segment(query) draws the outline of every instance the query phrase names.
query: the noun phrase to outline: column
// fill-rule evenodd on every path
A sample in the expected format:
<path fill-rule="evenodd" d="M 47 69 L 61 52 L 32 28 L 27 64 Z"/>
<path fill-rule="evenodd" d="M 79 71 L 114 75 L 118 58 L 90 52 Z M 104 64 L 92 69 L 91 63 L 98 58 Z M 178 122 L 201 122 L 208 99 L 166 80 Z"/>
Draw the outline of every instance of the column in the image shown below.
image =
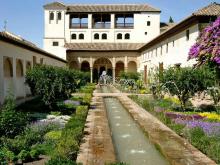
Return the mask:
<path fill-rule="evenodd" d="M 115 68 L 114 66 L 112 70 L 113 72 L 113 84 L 115 84 Z"/>
<path fill-rule="evenodd" d="M 129 57 L 125 56 L 124 69 L 125 72 L 129 71 L 128 70 L 128 58 Z"/>
<path fill-rule="evenodd" d="M 93 67 L 90 67 L 90 83 L 93 83 Z"/>
<path fill-rule="evenodd" d="M 93 23 L 92 18 L 92 14 L 88 14 L 88 29 L 92 29 L 92 21 Z"/>
<path fill-rule="evenodd" d="M 114 29 L 115 27 L 115 14 L 111 14 L 111 29 Z"/>

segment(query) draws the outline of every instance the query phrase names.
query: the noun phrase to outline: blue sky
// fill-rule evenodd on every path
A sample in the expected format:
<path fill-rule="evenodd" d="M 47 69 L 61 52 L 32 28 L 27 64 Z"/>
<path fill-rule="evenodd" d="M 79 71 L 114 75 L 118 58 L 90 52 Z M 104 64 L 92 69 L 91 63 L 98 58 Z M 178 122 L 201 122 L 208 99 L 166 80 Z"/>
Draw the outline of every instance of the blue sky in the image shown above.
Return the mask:
<path fill-rule="evenodd" d="M 0 31 L 2 31 L 4 26 L 4 21 L 7 20 L 7 30 L 21 36 L 26 39 L 32 42 L 41 47 L 42 47 L 43 43 L 44 29 L 44 20 L 43 5 L 54 1 L 52 0 L 1 0 L 0 7 Z M 67 3 L 76 3 L 103 4 L 107 4 L 122 3 L 120 4 L 129 3 L 146 3 L 157 8 L 161 9 L 162 13 L 161 14 L 161 21 L 167 21 L 171 15 L 176 23 L 188 16 L 193 12 L 215 1 L 211 0 L 79 0 L 63 0 L 60 2 Z M 216 2 L 220 2 L 219 0 L 215 0 Z"/>

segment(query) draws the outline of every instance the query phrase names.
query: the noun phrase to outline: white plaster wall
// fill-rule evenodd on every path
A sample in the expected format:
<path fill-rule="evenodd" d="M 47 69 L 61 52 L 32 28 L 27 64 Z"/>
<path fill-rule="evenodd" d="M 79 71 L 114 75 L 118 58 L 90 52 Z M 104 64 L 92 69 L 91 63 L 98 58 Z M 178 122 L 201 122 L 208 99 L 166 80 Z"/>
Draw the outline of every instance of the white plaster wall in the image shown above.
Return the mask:
<path fill-rule="evenodd" d="M 159 62 L 163 62 L 163 64 L 164 68 L 168 68 L 169 66 L 173 66 L 178 63 L 181 63 L 182 68 L 183 67 L 188 66 L 192 66 L 195 62 L 195 60 L 193 60 L 187 61 L 188 55 L 188 53 L 191 47 L 195 42 L 199 34 L 198 24 L 196 24 L 178 33 L 155 45 L 150 48 L 147 49 L 142 52 L 140 57 L 138 58 L 143 61 L 142 62 L 139 67 L 141 67 L 138 69 L 144 71 L 144 65 L 148 65 L 148 69 L 151 68 L 155 68 L 159 66 Z M 188 41 L 186 39 L 186 30 L 189 29 L 190 33 L 190 37 Z M 168 54 L 166 51 L 166 45 L 168 42 Z M 162 47 L 162 55 L 161 52 L 161 45 Z M 156 48 L 157 50 L 157 56 L 156 53 Z M 174 42 L 174 47 L 173 44 L 173 40 Z"/>
<path fill-rule="evenodd" d="M 15 98 L 20 98 L 30 94 L 30 89 L 24 84 L 25 80 L 24 76 L 22 77 L 16 77 L 16 60 L 18 59 L 22 60 L 24 74 L 25 76 L 26 70 L 26 62 L 30 62 L 32 67 L 33 65 L 33 57 L 35 56 L 38 64 L 43 57 L 43 64 L 48 65 L 55 66 L 64 67 L 67 65 L 63 62 L 59 61 L 55 59 L 26 49 L 7 43 L 3 41 L 0 41 L 0 103 L 3 103 L 4 98 L 7 96 L 9 88 L 13 95 L 14 93 Z M 3 58 L 6 57 L 12 58 L 13 72 L 13 77 L 11 78 L 4 78 L 3 69 Z"/>
<path fill-rule="evenodd" d="M 55 20 L 50 22 L 49 19 L 49 13 L 52 11 L 56 13 L 58 12 L 55 10 L 45 10 L 45 30 L 44 45 L 44 49 L 66 60 L 66 49 L 64 48 L 65 42 L 68 43 L 146 43 L 156 36 L 160 34 L 160 13 L 151 12 L 135 13 L 134 16 L 134 28 L 130 29 L 118 29 L 114 28 L 113 24 L 114 20 L 114 14 L 111 14 L 111 29 L 92 29 L 92 14 L 88 14 L 88 29 L 70 29 L 69 25 L 70 21 L 70 15 L 65 13 L 64 9 L 62 12 L 63 20 L 57 23 L 56 20 L 56 15 L 55 13 Z M 100 34 L 100 39 L 95 41 L 94 37 L 95 32 Z M 123 36 L 127 33 L 131 34 L 129 40 L 125 40 Z M 77 40 L 71 40 L 71 36 L 74 32 L 77 36 Z M 101 39 L 101 35 L 104 33 L 108 34 L 106 40 Z M 122 32 L 123 38 L 120 40 L 117 39 L 117 34 Z M 80 33 L 84 34 L 84 39 L 82 40 L 78 39 Z M 59 42 L 59 46 L 52 46 L 53 41 Z M 147 21 L 151 22 L 151 26 L 147 26 Z M 144 33 L 147 32 L 147 34 Z"/>

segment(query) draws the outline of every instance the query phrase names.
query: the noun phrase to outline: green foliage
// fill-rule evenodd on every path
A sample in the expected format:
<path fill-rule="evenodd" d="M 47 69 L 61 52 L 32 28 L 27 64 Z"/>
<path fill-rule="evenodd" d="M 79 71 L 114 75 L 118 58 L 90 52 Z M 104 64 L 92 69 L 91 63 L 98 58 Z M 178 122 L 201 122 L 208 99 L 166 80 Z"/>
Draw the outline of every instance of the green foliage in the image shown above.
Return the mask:
<path fill-rule="evenodd" d="M 66 158 L 58 157 L 54 157 L 56 158 L 53 158 L 46 163 L 45 165 L 80 165 L 75 162 Z"/>
<path fill-rule="evenodd" d="M 217 105 L 220 101 L 220 86 L 216 86 L 218 87 L 209 87 L 208 90 L 207 89 L 209 95 L 211 96 L 213 100 L 215 105 Z"/>
<path fill-rule="evenodd" d="M 212 86 L 214 83 L 215 77 L 215 73 L 211 70 L 205 66 L 204 67 L 196 68 L 170 68 L 167 70 L 165 70 L 161 79 L 163 86 L 165 86 L 169 91 L 171 95 L 176 96 L 177 96 L 181 104 L 182 111 L 186 109 L 186 104 L 190 97 L 194 96 L 196 94 L 195 93 L 203 91 L 207 89 L 207 87 Z"/>
<path fill-rule="evenodd" d="M 62 113 L 57 111 L 54 111 L 50 112 L 50 114 L 56 116 L 60 116 L 61 114 Z"/>
<path fill-rule="evenodd" d="M 140 75 L 139 73 L 127 72 L 120 72 L 120 76 L 119 74 L 120 79 L 132 79 L 136 81 L 139 79 Z"/>
<path fill-rule="evenodd" d="M 79 91 L 81 93 L 92 93 L 95 88 L 95 84 L 89 83 L 85 86 L 82 86 Z"/>
<path fill-rule="evenodd" d="M 39 156 L 41 154 L 40 150 L 33 149 L 30 151 L 30 155 L 32 159 L 36 160 Z"/>
<path fill-rule="evenodd" d="M 61 135 L 62 131 L 60 130 L 56 131 L 51 131 L 45 134 L 45 137 L 44 135 L 45 140 L 50 140 L 55 141 L 60 139 L 61 137 Z"/>
<path fill-rule="evenodd" d="M 210 137 L 206 135 L 202 129 L 203 128 L 198 127 L 196 127 L 192 129 L 186 129 L 184 132 L 184 134 L 192 144 L 193 145 L 204 153 L 206 154 L 212 159 L 216 161 L 216 163 L 220 163 L 220 138 L 218 137 Z"/>
<path fill-rule="evenodd" d="M 41 96 L 43 102 L 51 108 L 54 103 L 55 103 L 57 99 L 63 99 L 68 98 L 71 94 L 82 86 L 84 86 L 88 80 L 88 75 L 82 72 L 74 70 L 70 70 L 66 68 L 62 68 L 49 66 L 36 66 L 31 70 L 27 71 L 26 76 L 26 82 L 31 88 L 32 93 Z"/>
<path fill-rule="evenodd" d="M 17 157 L 19 157 L 17 158 L 23 161 L 26 161 L 31 159 L 30 152 L 25 150 L 22 150 L 18 155 Z"/>
<path fill-rule="evenodd" d="M 2 109 L 0 112 L 0 135 L 2 136 L 11 137 L 11 138 L 16 136 L 17 134 L 21 133 L 24 129 L 28 122 L 28 118 L 27 114 L 21 112 L 17 112 L 15 109 L 15 104 L 13 99 L 11 98 L 13 97 L 7 97 L 3 105 Z"/>
<path fill-rule="evenodd" d="M 83 136 L 83 131 L 87 114 L 88 112 L 88 107 L 86 106 L 78 106 L 76 112 L 70 120 L 66 123 L 65 127 L 62 131 L 61 137 L 57 144 L 56 148 L 55 149 L 55 157 L 61 157 L 67 159 L 75 160 L 77 156 L 77 154 L 79 150 L 79 145 L 81 140 Z"/>

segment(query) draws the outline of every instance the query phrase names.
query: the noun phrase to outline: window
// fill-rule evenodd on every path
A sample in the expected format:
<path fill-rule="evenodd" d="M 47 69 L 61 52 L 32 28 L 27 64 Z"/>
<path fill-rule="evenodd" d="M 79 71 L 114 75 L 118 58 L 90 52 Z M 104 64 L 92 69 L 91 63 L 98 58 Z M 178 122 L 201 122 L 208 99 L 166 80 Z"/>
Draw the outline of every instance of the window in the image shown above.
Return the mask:
<path fill-rule="evenodd" d="M 82 34 L 79 34 L 79 39 L 82 40 L 84 39 L 84 34 L 80 33 Z"/>
<path fill-rule="evenodd" d="M 97 40 L 99 39 L 99 34 L 97 33 L 94 34 L 94 39 Z"/>
<path fill-rule="evenodd" d="M 77 39 L 77 35 L 75 33 L 71 35 L 71 39 L 76 40 Z"/>
<path fill-rule="evenodd" d="M 88 14 L 73 14 L 75 15 L 71 15 L 70 18 L 70 28 L 80 28 L 80 29 L 84 28 L 88 28 Z"/>
<path fill-rule="evenodd" d="M 169 46 L 167 42 L 166 47 L 166 53 L 168 53 L 168 46 Z"/>
<path fill-rule="evenodd" d="M 111 15 L 109 14 L 93 14 L 92 18 L 93 20 L 93 28 L 102 29 L 109 29 L 111 26 L 110 27 L 111 23 Z"/>
<path fill-rule="evenodd" d="M 186 40 L 188 41 L 190 37 L 190 31 L 188 30 L 186 30 Z"/>
<path fill-rule="evenodd" d="M 145 32 L 145 36 L 146 35 L 149 33 Z"/>
<path fill-rule="evenodd" d="M 107 34 L 105 33 L 102 34 L 102 39 L 106 40 L 107 38 Z"/>
<path fill-rule="evenodd" d="M 58 12 L 57 15 L 57 20 L 61 20 L 62 18 L 61 12 Z"/>
<path fill-rule="evenodd" d="M 163 47 L 161 45 L 161 50 L 160 54 L 162 55 L 163 51 Z"/>
<path fill-rule="evenodd" d="M 50 22 L 52 20 L 54 20 L 54 12 L 50 12 L 49 18 Z"/>
<path fill-rule="evenodd" d="M 33 65 L 34 67 L 37 63 L 37 59 L 36 56 L 33 56 Z"/>
<path fill-rule="evenodd" d="M 117 34 L 117 39 L 121 39 L 120 40 L 122 39 L 122 34 L 120 33 Z"/>
<path fill-rule="evenodd" d="M 125 34 L 125 39 L 128 40 L 130 39 L 130 34 L 128 33 Z"/>
<path fill-rule="evenodd" d="M 55 43 L 54 41 L 52 45 L 55 46 L 59 46 L 59 42 L 55 41 Z"/>
<path fill-rule="evenodd" d="M 9 77 L 13 77 L 13 72 L 12 59 L 8 58 L 5 58 L 4 63 L 4 77 L 9 78 Z"/>
<path fill-rule="evenodd" d="M 129 14 L 116 14 L 115 16 L 116 24 L 116 28 L 133 28 L 134 26 L 134 14 L 127 13 Z"/>
<path fill-rule="evenodd" d="M 40 64 L 43 65 L 44 59 L 42 58 L 40 58 Z"/>
<path fill-rule="evenodd" d="M 173 48 L 175 45 L 175 41 L 173 39 Z"/>
<path fill-rule="evenodd" d="M 23 77 L 24 73 L 23 75 L 23 66 L 22 61 L 17 59 L 16 62 L 16 77 Z"/>
<path fill-rule="evenodd" d="M 150 26 L 151 24 L 151 22 L 149 21 L 147 21 L 147 26 Z"/>

